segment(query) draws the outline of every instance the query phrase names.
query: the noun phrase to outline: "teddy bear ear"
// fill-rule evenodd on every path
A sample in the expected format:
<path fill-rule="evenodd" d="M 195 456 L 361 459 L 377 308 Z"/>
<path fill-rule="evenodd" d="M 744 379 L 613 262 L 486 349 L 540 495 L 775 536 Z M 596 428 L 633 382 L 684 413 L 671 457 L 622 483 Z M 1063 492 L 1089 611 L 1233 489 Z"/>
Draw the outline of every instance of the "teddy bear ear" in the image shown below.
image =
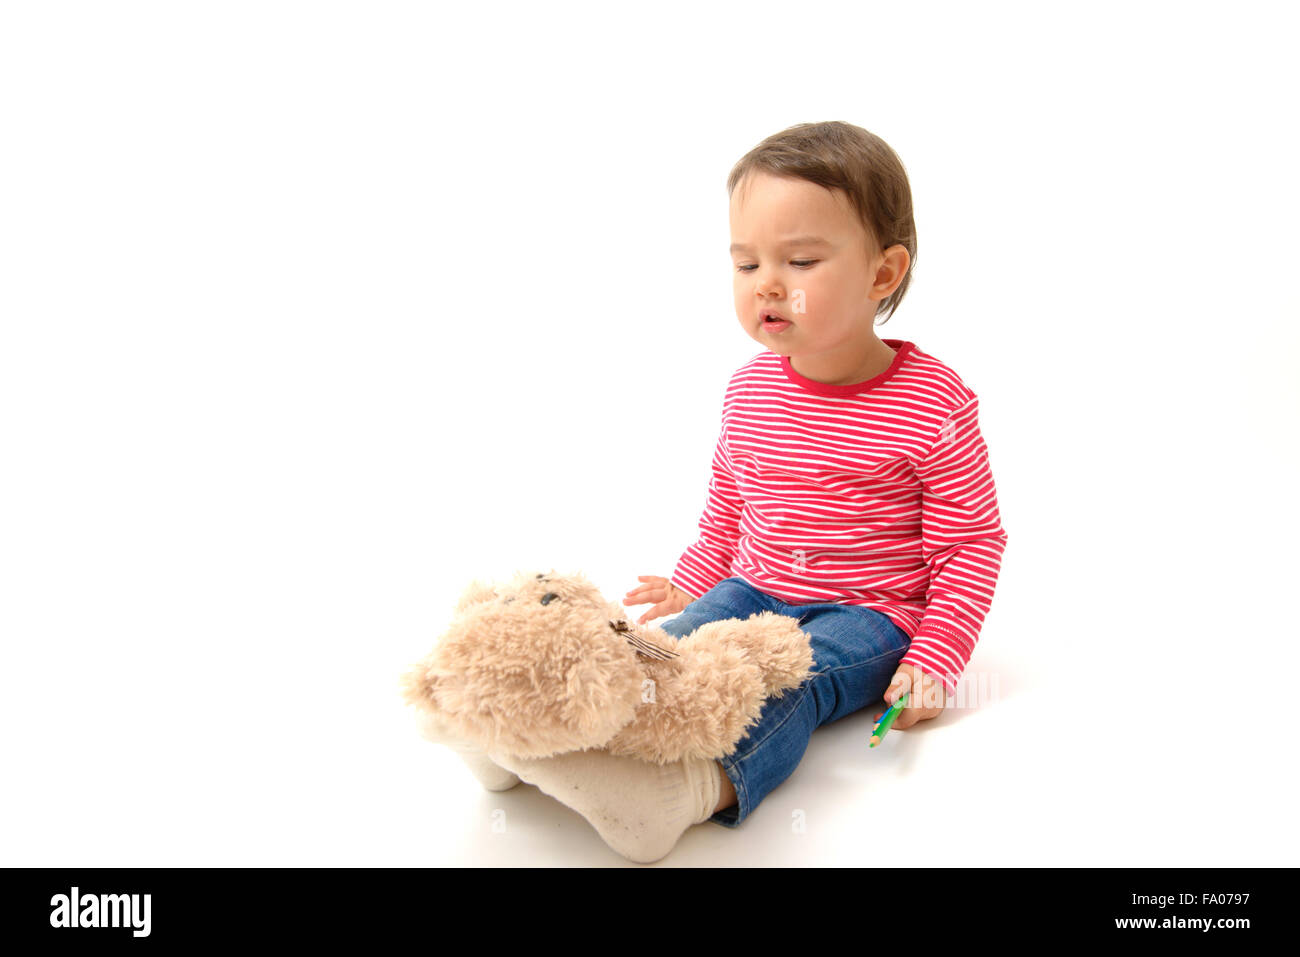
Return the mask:
<path fill-rule="evenodd" d="M 496 600 L 498 596 L 495 588 L 491 585 L 476 579 L 471 582 L 462 592 L 455 607 L 455 612 L 460 613 L 473 606 Z"/>

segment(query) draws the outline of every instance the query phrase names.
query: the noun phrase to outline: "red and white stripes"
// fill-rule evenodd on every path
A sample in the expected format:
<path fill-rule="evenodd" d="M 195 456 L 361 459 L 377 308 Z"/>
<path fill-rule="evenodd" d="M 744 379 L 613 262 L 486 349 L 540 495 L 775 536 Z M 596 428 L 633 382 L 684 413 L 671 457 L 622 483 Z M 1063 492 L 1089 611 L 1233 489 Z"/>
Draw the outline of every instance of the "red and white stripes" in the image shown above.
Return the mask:
<path fill-rule="evenodd" d="M 1008 535 L 1000 523 L 993 477 L 978 423 L 978 398 L 950 368 L 907 341 L 884 339 L 897 353 L 889 369 L 869 381 L 845 386 L 826 385 L 800 376 L 787 357 L 761 352 L 734 373 L 728 384 L 698 540 L 683 552 L 670 579 L 697 598 L 725 577 L 741 577 L 758 589 L 792 604 L 836 602 L 868 606 L 888 615 L 913 641 L 903 660 L 943 680 L 950 693 L 969 660 L 991 601 Z"/>

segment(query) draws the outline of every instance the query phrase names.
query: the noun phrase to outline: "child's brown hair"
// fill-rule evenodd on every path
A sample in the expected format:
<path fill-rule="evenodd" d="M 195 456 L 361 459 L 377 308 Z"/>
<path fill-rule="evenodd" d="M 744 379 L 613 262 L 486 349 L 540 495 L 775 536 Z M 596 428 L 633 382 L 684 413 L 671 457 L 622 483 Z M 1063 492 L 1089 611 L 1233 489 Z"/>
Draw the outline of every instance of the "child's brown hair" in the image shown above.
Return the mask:
<path fill-rule="evenodd" d="M 884 140 L 864 129 L 846 122 L 801 123 L 767 137 L 736 163 L 727 179 L 728 197 L 747 174 L 757 171 L 807 180 L 827 188 L 842 190 L 853 204 L 878 254 L 893 245 L 902 245 L 909 254 L 907 273 L 894 291 L 877 305 L 876 316 L 887 310 L 886 323 L 905 296 L 916 259 L 917 244 L 909 179 L 900 158 Z"/>

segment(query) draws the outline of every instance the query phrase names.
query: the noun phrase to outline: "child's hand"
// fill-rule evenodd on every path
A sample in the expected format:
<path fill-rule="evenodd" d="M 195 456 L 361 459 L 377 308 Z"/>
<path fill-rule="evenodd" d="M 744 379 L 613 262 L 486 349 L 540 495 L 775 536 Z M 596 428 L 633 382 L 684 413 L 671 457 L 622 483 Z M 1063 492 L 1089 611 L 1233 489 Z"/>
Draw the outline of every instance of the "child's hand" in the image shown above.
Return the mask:
<path fill-rule="evenodd" d="M 945 703 L 945 688 L 939 680 L 910 664 L 900 663 L 884 696 L 886 707 L 890 707 L 905 693 L 911 693 L 908 702 L 891 726 L 891 730 L 903 730 L 922 720 L 932 719 L 942 713 Z M 874 716 L 874 721 L 879 721 L 883 715 L 883 710 Z"/>
<path fill-rule="evenodd" d="M 680 612 L 695 599 L 672 584 L 669 579 L 656 576 L 638 576 L 639 581 L 646 583 L 628 592 L 623 602 L 624 606 L 631 606 L 655 602 L 654 606 L 637 621 L 640 625 L 649 620 Z"/>

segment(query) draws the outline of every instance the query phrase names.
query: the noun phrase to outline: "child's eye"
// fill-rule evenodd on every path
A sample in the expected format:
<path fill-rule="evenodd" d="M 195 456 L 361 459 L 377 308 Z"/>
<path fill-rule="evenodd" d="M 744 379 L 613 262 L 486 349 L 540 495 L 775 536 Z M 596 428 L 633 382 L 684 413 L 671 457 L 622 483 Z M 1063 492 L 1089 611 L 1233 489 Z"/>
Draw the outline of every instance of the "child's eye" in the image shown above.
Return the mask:
<path fill-rule="evenodd" d="M 790 264 L 800 268 L 806 268 L 820 261 L 817 260 L 791 260 Z M 758 267 L 752 265 L 743 265 L 736 268 L 738 272 L 748 272 Z"/>

